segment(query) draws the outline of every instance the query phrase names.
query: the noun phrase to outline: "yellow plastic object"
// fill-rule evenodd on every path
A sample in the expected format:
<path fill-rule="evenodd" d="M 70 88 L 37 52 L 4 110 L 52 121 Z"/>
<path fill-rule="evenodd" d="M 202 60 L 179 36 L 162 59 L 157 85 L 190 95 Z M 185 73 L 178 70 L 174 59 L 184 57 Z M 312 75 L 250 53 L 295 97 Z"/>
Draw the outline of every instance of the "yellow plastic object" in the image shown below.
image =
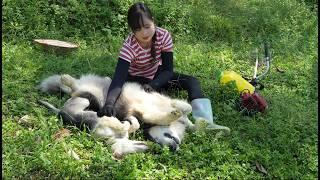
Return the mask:
<path fill-rule="evenodd" d="M 231 81 L 235 81 L 237 88 L 240 93 L 243 92 L 244 89 L 247 93 L 248 90 L 250 94 L 253 94 L 255 90 L 255 87 L 246 80 L 240 75 L 233 71 L 222 71 L 220 77 L 220 84 L 224 85 L 225 84 Z"/>

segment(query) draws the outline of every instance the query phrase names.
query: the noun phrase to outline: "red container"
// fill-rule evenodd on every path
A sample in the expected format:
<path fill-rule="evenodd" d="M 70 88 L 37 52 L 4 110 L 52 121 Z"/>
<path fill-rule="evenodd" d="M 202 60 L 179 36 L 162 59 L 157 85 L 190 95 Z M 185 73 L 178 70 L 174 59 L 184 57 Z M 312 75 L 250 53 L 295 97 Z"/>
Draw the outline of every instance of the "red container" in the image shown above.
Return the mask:
<path fill-rule="evenodd" d="M 246 109 L 251 112 L 264 112 L 267 108 L 268 106 L 266 100 L 260 95 L 256 92 L 255 92 L 252 94 L 251 94 L 247 92 L 243 92 L 241 96 L 241 109 Z"/>

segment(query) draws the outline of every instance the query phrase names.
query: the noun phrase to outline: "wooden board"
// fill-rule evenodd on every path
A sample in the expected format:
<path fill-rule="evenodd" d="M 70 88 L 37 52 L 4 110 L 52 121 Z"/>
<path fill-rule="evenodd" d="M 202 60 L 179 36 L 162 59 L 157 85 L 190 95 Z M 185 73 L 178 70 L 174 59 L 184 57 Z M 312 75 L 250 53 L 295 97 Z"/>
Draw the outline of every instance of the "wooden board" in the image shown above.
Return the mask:
<path fill-rule="evenodd" d="M 79 47 L 75 44 L 68 42 L 58 40 L 50 39 L 34 39 L 33 42 L 39 45 L 45 49 L 46 51 L 50 51 L 61 54 L 64 54 L 78 48 Z"/>

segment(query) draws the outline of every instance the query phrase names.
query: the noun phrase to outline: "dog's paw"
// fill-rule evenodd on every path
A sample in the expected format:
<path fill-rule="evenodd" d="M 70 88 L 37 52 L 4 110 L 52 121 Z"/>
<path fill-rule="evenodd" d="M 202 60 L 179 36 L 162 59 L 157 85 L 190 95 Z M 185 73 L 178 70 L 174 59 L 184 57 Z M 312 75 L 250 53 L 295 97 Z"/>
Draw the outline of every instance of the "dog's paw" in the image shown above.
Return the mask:
<path fill-rule="evenodd" d="M 195 131 L 196 130 L 196 126 L 197 125 L 193 124 L 189 119 L 187 123 L 187 128 L 192 131 Z"/>
<path fill-rule="evenodd" d="M 149 121 L 148 123 L 152 124 L 161 125 L 165 125 L 165 126 L 169 125 L 173 122 L 177 120 L 181 117 L 183 116 L 183 115 L 182 111 L 178 110 L 177 111 L 176 109 L 165 113 L 162 113 L 161 116 L 155 116 L 153 121 Z"/>
<path fill-rule="evenodd" d="M 108 120 L 112 123 L 111 127 L 112 127 L 116 130 L 123 132 L 125 132 L 129 131 L 129 130 L 131 126 L 130 122 L 126 121 L 121 122 L 115 117 L 107 117 L 109 118 Z"/>
<path fill-rule="evenodd" d="M 176 99 L 174 99 L 171 104 L 172 106 L 173 107 L 181 111 L 182 111 L 183 114 L 187 114 L 191 113 L 192 109 L 192 106 L 188 103 L 184 101 Z"/>
<path fill-rule="evenodd" d="M 140 124 L 138 120 L 133 116 L 130 116 L 125 119 L 125 120 L 129 121 L 131 123 L 130 127 L 129 132 L 130 133 L 137 131 L 140 127 Z"/>
<path fill-rule="evenodd" d="M 146 143 L 147 142 L 139 141 L 132 141 L 133 145 L 135 150 L 133 151 L 138 152 L 144 152 L 149 149 L 149 148 Z"/>
<path fill-rule="evenodd" d="M 110 77 L 106 76 L 105 78 L 107 81 L 111 81 L 112 79 Z"/>
<path fill-rule="evenodd" d="M 176 120 L 183 115 L 182 111 L 180 110 L 174 110 L 170 112 L 170 116 L 175 120 Z"/>
<path fill-rule="evenodd" d="M 75 82 L 74 83 L 74 78 L 68 74 L 65 74 L 61 75 L 61 83 L 66 86 L 72 88 L 73 87 Z"/>
<path fill-rule="evenodd" d="M 123 158 L 126 155 L 131 153 L 144 152 L 148 150 L 149 149 L 146 143 L 142 141 L 136 141 L 130 140 L 126 138 L 121 138 L 123 139 L 115 139 L 115 141 L 111 148 L 112 148 L 113 153 L 113 157 L 118 160 Z"/>
<path fill-rule="evenodd" d="M 123 123 L 123 127 L 119 130 L 124 131 L 129 131 L 129 130 L 131 126 L 130 122 L 126 121 L 122 122 Z"/>
<path fill-rule="evenodd" d="M 100 121 L 100 124 L 104 125 L 102 126 L 108 127 L 114 130 L 124 132 L 128 131 L 130 128 L 130 123 L 127 121 L 120 122 L 116 117 L 112 117 L 104 116 L 102 117 L 101 116 L 99 123 Z"/>

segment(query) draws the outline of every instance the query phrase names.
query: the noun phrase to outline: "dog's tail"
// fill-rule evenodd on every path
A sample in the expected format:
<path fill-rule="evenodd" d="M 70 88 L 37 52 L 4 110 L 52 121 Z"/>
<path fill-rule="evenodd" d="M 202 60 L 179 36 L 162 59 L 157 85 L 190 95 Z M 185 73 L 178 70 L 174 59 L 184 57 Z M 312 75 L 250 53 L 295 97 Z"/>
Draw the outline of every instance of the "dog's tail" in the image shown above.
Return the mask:
<path fill-rule="evenodd" d="M 38 89 L 43 92 L 53 94 L 51 93 L 56 93 L 60 92 L 68 94 L 71 94 L 72 90 L 71 88 L 63 84 L 61 80 L 61 75 L 52 75 L 41 81 L 41 83 L 37 86 L 37 90 Z"/>
<path fill-rule="evenodd" d="M 61 110 L 57 108 L 51 104 L 45 101 L 39 100 L 38 101 L 39 103 L 43 105 L 50 110 L 54 112 L 54 113 L 58 115 L 59 114 Z"/>
<path fill-rule="evenodd" d="M 61 110 L 57 108 L 51 104 L 45 101 L 39 100 L 38 101 L 39 103 L 55 113 L 60 118 L 63 120 L 63 124 L 68 125 L 74 125 L 76 126 L 81 130 L 85 129 L 89 130 L 88 127 L 84 126 L 81 122 L 78 121 L 72 116 L 68 113 L 63 110 Z"/>

